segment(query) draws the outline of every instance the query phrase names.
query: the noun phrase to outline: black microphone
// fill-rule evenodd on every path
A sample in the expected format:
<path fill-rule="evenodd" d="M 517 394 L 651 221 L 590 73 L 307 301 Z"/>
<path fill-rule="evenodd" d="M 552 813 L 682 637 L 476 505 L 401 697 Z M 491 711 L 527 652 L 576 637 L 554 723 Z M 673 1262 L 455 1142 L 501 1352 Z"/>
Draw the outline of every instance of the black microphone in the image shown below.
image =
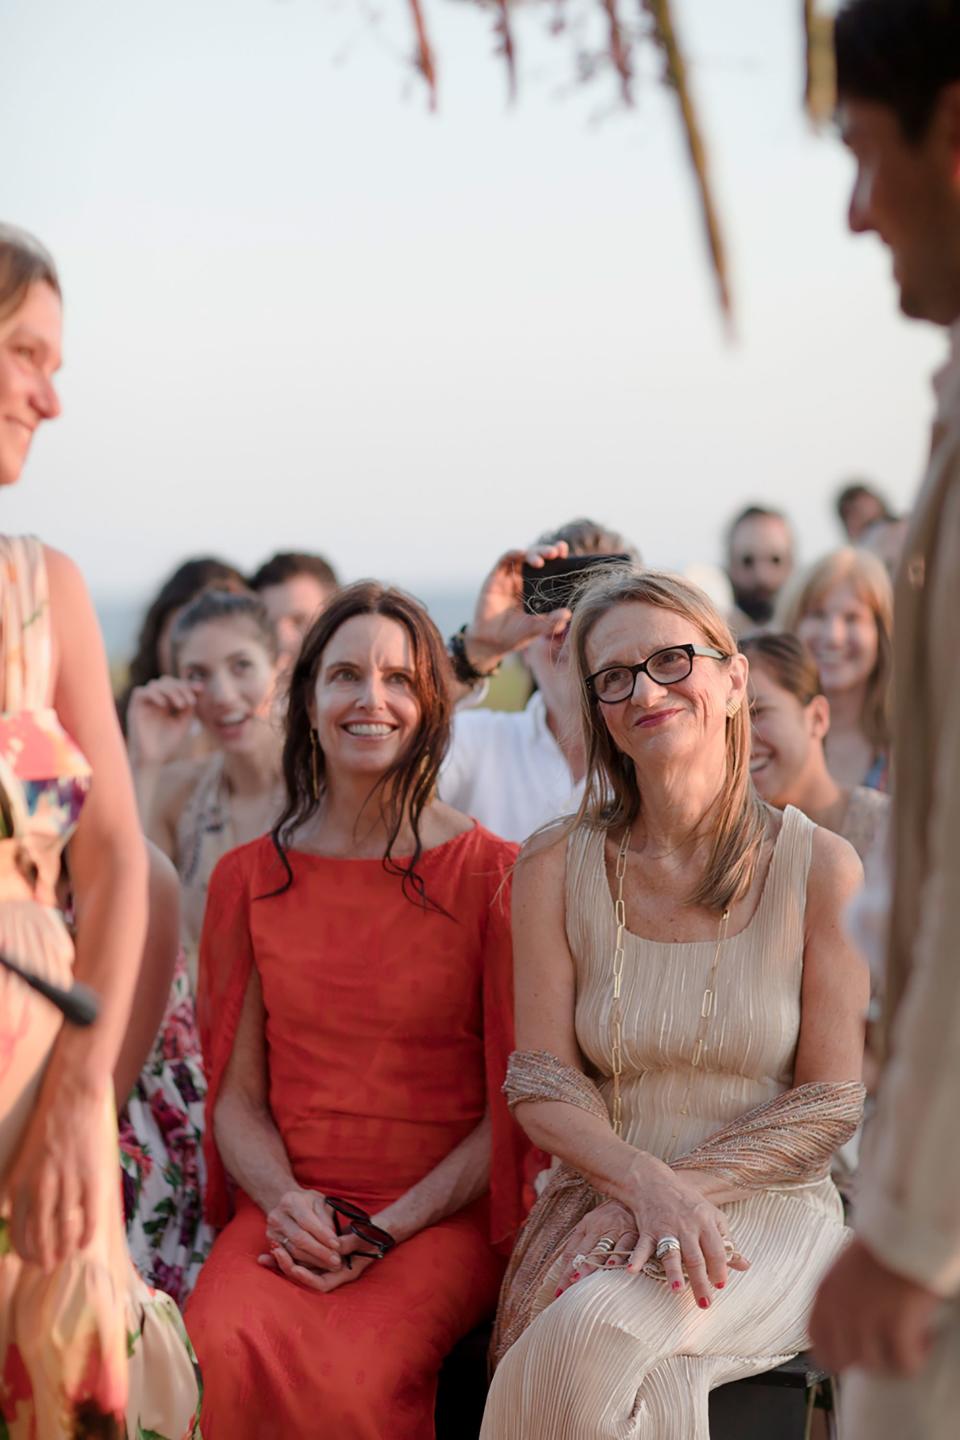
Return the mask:
<path fill-rule="evenodd" d="M 75 982 L 67 990 L 23 969 L 20 965 L 0 951 L 0 965 L 7 969 L 60 1010 L 67 1022 L 78 1027 L 87 1027 L 94 1023 L 98 1017 L 100 1008 L 99 996 L 88 986 Z"/>

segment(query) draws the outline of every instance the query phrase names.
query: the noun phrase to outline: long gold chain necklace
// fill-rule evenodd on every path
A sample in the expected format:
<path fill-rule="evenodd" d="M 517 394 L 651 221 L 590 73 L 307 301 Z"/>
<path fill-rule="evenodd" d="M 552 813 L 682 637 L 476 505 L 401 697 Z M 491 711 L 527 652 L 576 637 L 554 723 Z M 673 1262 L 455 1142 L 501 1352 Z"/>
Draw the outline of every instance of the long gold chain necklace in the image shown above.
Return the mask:
<path fill-rule="evenodd" d="M 630 834 L 629 827 L 624 833 L 618 849 L 615 872 L 617 890 L 615 904 L 616 937 L 613 964 L 613 995 L 611 1009 L 611 1067 L 613 1083 L 612 1126 L 617 1136 L 622 1136 L 622 1104 L 621 1081 L 623 1068 L 622 1003 L 622 982 L 625 953 L 626 922 L 624 888 Z M 722 913 L 715 952 L 702 997 L 699 1020 L 683 1100 L 676 1127 L 667 1148 L 670 1159 L 676 1158 L 675 1147 L 679 1137 L 680 1127 L 689 1114 L 689 1102 L 695 1070 L 699 1068 L 703 1058 L 705 1037 L 716 1008 L 715 979 L 723 944 L 726 937 L 730 912 L 728 907 Z"/>

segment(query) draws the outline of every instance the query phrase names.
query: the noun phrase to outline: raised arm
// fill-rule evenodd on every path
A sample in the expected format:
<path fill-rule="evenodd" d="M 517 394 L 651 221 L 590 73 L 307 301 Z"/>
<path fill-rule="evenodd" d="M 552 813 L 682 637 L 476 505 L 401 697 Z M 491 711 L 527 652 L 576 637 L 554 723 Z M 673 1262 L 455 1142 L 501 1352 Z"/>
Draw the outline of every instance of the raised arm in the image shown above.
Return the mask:
<path fill-rule="evenodd" d="M 103 1105 L 113 1105 L 113 1072 L 126 1026 L 145 935 L 147 864 L 126 757 L 112 696 L 105 653 L 93 607 L 79 570 L 66 556 L 46 550 L 53 639 L 52 701 L 63 725 L 90 761 L 94 778 L 68 851 L 76 911 L 76 978 L 91 986 L 101 999 L 100 1017 L 89 1030 L 63 1025 L 52 1053 L 32 1119 L 10 1180 L 14 1244 L 19 1254 L 48 1268 L 91 1240 L 103 1186 L 116 1178 L 98 1173 L 95 1148 L 88 1141 Z"/>

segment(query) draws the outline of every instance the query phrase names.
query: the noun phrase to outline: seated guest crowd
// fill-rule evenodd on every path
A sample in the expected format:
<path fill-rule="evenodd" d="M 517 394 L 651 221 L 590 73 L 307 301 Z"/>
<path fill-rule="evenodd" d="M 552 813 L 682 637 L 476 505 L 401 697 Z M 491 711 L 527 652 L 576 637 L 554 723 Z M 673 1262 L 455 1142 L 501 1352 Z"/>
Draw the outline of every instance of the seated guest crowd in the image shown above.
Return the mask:
<path fill-rule="evenodd" d="M 101 993 L 105 1014 L 93 1031 L 54 1026 L 49 1007 L 4 970 L 18 1064 L 4 1073 L 2 1175 L 12 1197 L 0 1333 L 4 1421 L 13 1436 L 41 1433 L 51 1412 L 70 1416 L 69 1433 L 226 1437 L 328 1434 L 342 1440 L 421 1440 L 431 1434 L 439 1366 L 461 1336 L 494 1316 L 494 1372 L 483 1437 L 616 1437 L 642 1412 L 660 1440 L 706 1438 L 709 1390 L 802 1350 L 816 1285 L 848 1236 L 830 1163 L 860 1125 L 867 974 L 842 932 L 841 915 L 886 827 L 892 594 L 887 567 L 869 548 L 844 548 L 799 573 L 787 520 L 759 504 L 740 513 L 727 535 L 732 614 L 684 579 L 646 567 L 621 534 L 581 518 L 503 554 L 482 586 L 472 618 L 447 644 L 418 600 L 371 579 L 345 585 L 318 555 L 277 553 L 250 577 L 210 556 L 181 564 L 150 605 L 118 710 L 127 741 L 130 779 L 87 594 L 68 561 L 34 542 L 3 541 L 4 925 L 3 946 L 61 986 L 75 970 Z M 54 263 L 29 235 L 0 230 L 0 401 L 53 419 L 61 304 Z M 500 665 L 524 666 L 533 694 L 519 712 L 484 707 Z M 38 1342 L 64 1303 L 77 1320 L 54 1362 Z M 30 1107 L 73 1163 L 80 1185 L 46 1156 Z M 119 1121 L 125 1214 L 107 1197 Z M 26 451 L 0 449 L 4 483 L 17 480 Z M 140 964 L 131 1008 L 119 934 Z"/>

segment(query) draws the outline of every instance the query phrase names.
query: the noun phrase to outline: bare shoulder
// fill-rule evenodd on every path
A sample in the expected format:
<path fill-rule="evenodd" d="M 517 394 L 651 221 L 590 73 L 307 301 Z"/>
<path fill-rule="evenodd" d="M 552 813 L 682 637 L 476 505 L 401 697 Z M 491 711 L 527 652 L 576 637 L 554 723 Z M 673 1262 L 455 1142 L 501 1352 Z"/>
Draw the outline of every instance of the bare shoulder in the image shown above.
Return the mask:
<path fill-rule="evenodd" d="M 422 831 L 425 848 L 433 848 L 456 838 L 474 829 L 476 823 L 472 818 L 441 801 L 436 800 L 424 811 Z"/>
<path fill-rule="evenodd" d="M 807 907 L 808 921 L 838 922 L 845 906 L 863 884 L 863 869 L 860 859 L 852 845 L 842 837 L 817 825 L 813 838 L 811 862 L 807 887 Z"/>
<path fill-rule="evenodd" d="M 53 547 L 43 544 L 43 552 L 48 582 L 52 599 L 81 595 L 88 599 L 88 592 L 85 580 L 77 564 L 65 553 Z"/>
<path fill-rule="evenodd" d="M 524 844 L 521 850 L 514 878 L 514 891 L 524 895 L 555 895 L 562 891 L 565 877 L 567 842 L 570 832 L 569 822 L 561 819 L 553 822 L 534 833 Z"/>

